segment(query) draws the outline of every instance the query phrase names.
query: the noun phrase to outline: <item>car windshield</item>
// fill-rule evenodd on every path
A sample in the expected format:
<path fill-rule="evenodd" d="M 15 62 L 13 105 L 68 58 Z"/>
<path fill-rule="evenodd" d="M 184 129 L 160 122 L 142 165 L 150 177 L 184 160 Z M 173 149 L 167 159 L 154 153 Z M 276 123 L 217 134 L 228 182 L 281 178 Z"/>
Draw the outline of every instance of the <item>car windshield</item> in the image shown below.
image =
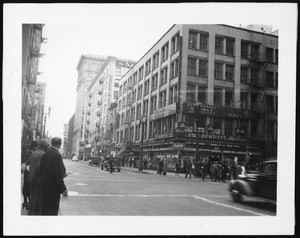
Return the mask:
<path fill-rule="evenodd" d="M 262 165 L 261 163 L 260 170 L 261 172 L 271 174 L 276 174 L 277 172 L 277 164 L 275 163 L 263 163 Z"/>

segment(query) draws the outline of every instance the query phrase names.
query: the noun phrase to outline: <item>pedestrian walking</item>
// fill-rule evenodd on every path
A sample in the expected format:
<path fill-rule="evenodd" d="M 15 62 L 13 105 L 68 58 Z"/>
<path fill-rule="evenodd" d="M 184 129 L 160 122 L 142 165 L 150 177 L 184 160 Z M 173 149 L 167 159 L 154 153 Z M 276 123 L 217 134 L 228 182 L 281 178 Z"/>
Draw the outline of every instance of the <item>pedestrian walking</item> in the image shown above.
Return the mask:
<path fill-rule="evenodd" d="M 164 162 L 163 159 L 159 159 L 158 166 L 159 164 L 158 169 L 158 174 L 162 174 Z"/>
<path fill-rule="evenodd" d="M 110 169 L 110 173 L 113 173 L 114 169 L 113 157 L 112 159 L 111 157 L 109 161 Z"/>
<path fill-rule="evenodd" d="M 230 169 L 231 179 L 237 179 L 237 169 L 236 164 L 234 161 L 233 164 L 232 164 Z"/>
<path fill-rule="evenodd" d="M 42 194 L 42 198 L 41 215 L 58 215 L 59 206 L 60 200 L 60 196 L 61 194 L 66 197 L 68 195 L 66 186 L 63 179 L 66 177 L 66 172 L 65 167 L 63 163 L 62 157 L 59 151 L 61 147 L 62 141 L 60 137 L 54 137 L 51 141 L 51 146 L 46 153 L 43 154 L 41 158 L 41 162 L 40 166 L 41 174 Z"/>
<path fill-rule="evenodd" d="M 192 163 L 190 159 L 188 159 L 186 165 L 185 178 L 187 178 L 189 174 L 189 180 L 190 178 L 191 180 L 192 167 Z"/>
<path fill-rule="evenodd" d="M 146 159 L 144 161 L 144 169 L 147 169 L 147 163 L 148 163 Z"/>
<path fill-rule="evenodd" d="M 30 186 L 30 195 L 29 204 L 28 215 L 40 215 L 41 211 L 41 198 L 42 194 L 41 189 L 41 180 L 40 167 L 40 163 L 42 155 L 46 152 L 50 144 L 47 140 L 40 140 L 39 143 L 38 149 L 31 154 L 30 159 L 30 169 L 28 175 L 28 182 Z"/>
<path fill-rule="evenodd" d="M 32 141 L 31 144 L 30 148 L 27 152 L 26 156 L 25 161 L 22 165 L 24 175 L 23 180 L 23 189 L 22 187 L 23 201 L 22 208 L 27 210 L 29 206 L 30 198 L 30 186 L 28 182 L 28 175 L 30 167 L 30 157 L 32 153 L 38 149 L 38 142 L 36 141 Z"/>
<path fill-rule="evenodd" d="M 224 161 L 222 164 L 222 173 L 221 178 L 224 183 L 225 183 L 226 177 L 228 172 L 227 165 Z"/>
<path fill-rule="evenodd" d="M 200 166 L 200 174 L 203 181 L 204 181 L 206 174 L 205 164 L 203 163 L 201 163 Z"/>
<path fill-rule="evenodd" d="M 167 173 L 167 161 L 165 158 L 163 161 L 163 170 L 162 168 L 163 175 L 166 175 Z"/>
<path fill-rule="evenodd" d="M 181 166 L 180 161 L 179 159 L 178 159 L 175 165 L 175 175 L 179 176 L 180 164 Z"/>

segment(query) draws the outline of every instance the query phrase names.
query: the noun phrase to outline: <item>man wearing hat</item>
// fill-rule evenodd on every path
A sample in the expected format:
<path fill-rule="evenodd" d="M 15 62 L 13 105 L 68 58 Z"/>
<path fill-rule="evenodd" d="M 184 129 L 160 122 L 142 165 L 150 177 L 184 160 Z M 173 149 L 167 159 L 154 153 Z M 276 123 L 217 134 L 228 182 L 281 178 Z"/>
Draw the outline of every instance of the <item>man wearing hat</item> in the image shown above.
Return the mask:
<path fill-rule="evenodd" d="M 60 195 L 67 196 L 67 190 L 63 180 L 66 175 L 66 171 L 63 162 L 62 157 L 59 151 L 61 147 L 62 141 L 60 137 L 54 137 L 51 141 L 51 146 L 45 154 L 41 158 L 41 166 L 40 164 L 42 187 L 42 200 L 41 215 L 58 215 L 59 205 L 60 199 Z"/>

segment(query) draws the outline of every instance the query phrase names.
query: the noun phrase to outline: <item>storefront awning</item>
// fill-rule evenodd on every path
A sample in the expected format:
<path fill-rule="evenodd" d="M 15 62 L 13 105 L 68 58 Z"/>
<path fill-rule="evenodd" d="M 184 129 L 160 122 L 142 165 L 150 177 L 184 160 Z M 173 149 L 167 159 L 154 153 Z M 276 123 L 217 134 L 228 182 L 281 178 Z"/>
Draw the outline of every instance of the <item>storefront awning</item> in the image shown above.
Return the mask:
<path fill-rule="evenodd" d="M 121 147 L 121 150 L 117 152 L 116 156 L 120 155 L 125 152 L 126 148 L 127 147 L 123 147 L 122 149 Z"/>

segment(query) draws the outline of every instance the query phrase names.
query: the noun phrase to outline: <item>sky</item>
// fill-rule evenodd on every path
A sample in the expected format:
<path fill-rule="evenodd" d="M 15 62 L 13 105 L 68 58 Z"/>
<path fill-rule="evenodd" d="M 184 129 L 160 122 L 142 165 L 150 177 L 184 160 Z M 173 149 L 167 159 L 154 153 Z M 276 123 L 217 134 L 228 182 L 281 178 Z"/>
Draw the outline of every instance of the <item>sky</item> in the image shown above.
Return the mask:
<path fill-rule="evenodd" d="M 297 15 L 297 5 L 281 3 L 186 3 L 182 4 L 20 4 L 4 4 L 3 17 L 3 97 L 4 193 L 4 234 L 40 234 L 41 230 L 48 230 L 45 224 L 51 223 L 51 234 L 99 234 L 99 223 L 103 232 L 109 234 L 112 228 L 111 224 L 118 224 L 118 231 L 128 231 L 128 227 L 134 224 L 133 234 L 138 233 L 150 227 L 152 231 L 165 231 L 160 234 L 231 234 L 247 227 L 245 231 L 260 234 L 289 234 L 294 228 L 293 201 L 284 202 L 288 198 L 294 198 L 293 190 L 294 174 L 293 168 L 295 156 L 295 112 Z M 63 124 L 68 122 L 75 110 L 77 72 L 76 68 L 81 54 L 97 54 L 135 60 L 139 60 L 173 24 L 226 24 L 236 26 L 254 24 L 272 25 L 274 30 L 279 28 L 279 83 L 278 148 L 279 172 L 278 187 L 282 189 L 278 196 L 278 209 L 276 218 L 251 219 L 212 217 L 194 217 L 188 218 L 178 217 L 158 218 L 154 220 L 114 217 L 104 218 L 98 217 L 88 218 L 74 217 L 66 219 L 51 219 L 45 218 L 38 220 L 20 218 L 19 200 L 21 188 L 19 167 L 21 146 L 19 142 L 21 137 L 21 54 L 22 50 L 21 27 L 22 23 L 44 23 L 48 43 L 42 48 L 46 55 L 40 62 L 40 70 L 44 75 L 38 79 L 47 83 L 45 103 L 47 109 L 50 105 L 52 109 L 47 124 L 47 129 L 52 136 L 63 136 Z M 25 228 L 31 227 L 33 221 L 37 224 L 34 230 Z M 129 219 L 133 224 L 128 224 Z M 219 229 L 215 229 L 217 223 Z"/>
<path fill-rule="evenodd" d="M 45 55 L 40 61 L 39 71 L 44 73 L 37 79 L 46 83 L 45 111 L 48 112 L 48 108 L 51 107 L 50 117 L 47 118 L 46 129 L 50 135 L 63 137 L 63 124 L 68 122 L 75 111 L 76 99 L 77 65 L 81 54 L 96 54 L 106 56 L 111 56 L 138 61 L 159 39 L 175 23 L 219 23 L 237 26 L 245 26 L 257 22 L 247 19 L 245 15 L 241 18 L 229 17 L 225 15 L 226 9 L 231 9 L 235 6 L 239 10 L 236 15 L 241 14 L 240 10 L 252 9 L 243 4 L 237 5 L 231 5 L 221 4 L 222 8 L 216 8 L 214 4 L 153 4 L 118 4 L 114 5 L 106 4 L 47 4 L 43 5 L 31 4 L 22 7 L 36 13 L 31 16 L 24 17 L 31 21 L 45 23 L 43 36 L 48 39 L 46 44 L 42 44 L 42 51 Z M 277 22 L 273 20 L 273 16 L 263 20 L 264 24 L 276 26 Z M 216 12 L 216 17 L 211 20 L 210 11 Z M 263 11 L 263 8 L 252 7 L 257 11 Z"/>

